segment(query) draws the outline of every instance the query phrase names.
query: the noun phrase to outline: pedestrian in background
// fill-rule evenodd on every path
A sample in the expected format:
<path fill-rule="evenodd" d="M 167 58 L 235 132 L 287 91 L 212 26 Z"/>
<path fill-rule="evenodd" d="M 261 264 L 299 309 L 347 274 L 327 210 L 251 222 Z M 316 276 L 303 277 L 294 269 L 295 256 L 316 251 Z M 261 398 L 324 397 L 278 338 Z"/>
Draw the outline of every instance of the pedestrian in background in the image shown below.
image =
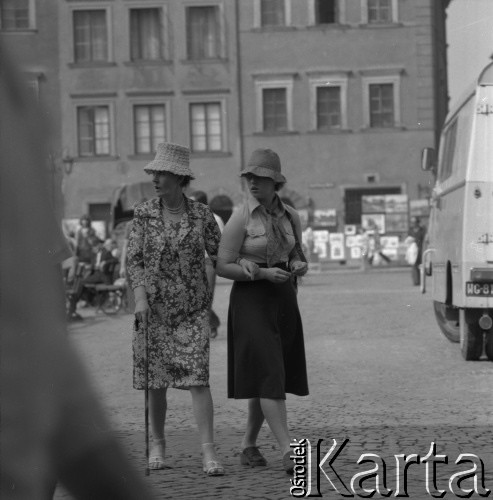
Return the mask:
<path fill-rule="evenodd" d="M 158 197 L 136 206 L 127 250 L 127 271 L 135 296 L 135 314 L 136 322 L 133 339 L 134 367 L 134 388 L 145 389 L 145 335 L 148 336 L 148 354 L 150 421 L 153 440 L 149 461 L 149 468 L 160 469 L 165 468 L 165 427 L 168 387 L 190 390 L 202 447 L 203 471 L 212 476 L 224 474 L 224 469 L 218 460 L 214 446 L 213 427 L 213 404 L 209 384 L 209 354 L 210 342 L 209 311 L 212 298 L 206 275 L 205 251 L 215 263 L 220 237 L 220 231 L 210 209 L 203 204 L 185 197 L 183 191 L 194 177 L 189 165 L 190 150 L 180 145 L 164 143 L 158 145 L 155 159 L 143 169 L 151 175 Z"/>
<path fill-rule="evenodd" d="M 420 286 L 420 266 L 422 262 L 422 258 L 423 246 L 426 234 L 426 228 L 422 225 L 419 217 L 413 217 L 411 221 L 411 225 L 409 231 L 408 236 L 414 239 L 414 241 L 417 247 L 417 253 L 416 258 L 414 262 L 411 267 L 412 281 L 414 286 Z"/>
<path fill-rule="evenodd" d="M 214 311 L 212 307 L 214 296 L 216 281 L 216 272 L 215 265 L 206 253 L 205 260 L 206 258 L 206 271 L 209 285 L 212 295 L 212 300 L 209 314 L 210 320 L 211 338 L 216 338 L 218 333 L 218 329 L 220 325 L 220 319 Z M 195 190 L 189 197 L 205 205 L 208 205 L 208 199 L 206 193 L 200 190 Z M 213 212 L 214 217 L 222 234 L 224 227 L 224 223 L 221 217 Z"/>
<path fill-rule="evenodd" d="M 301 222 L 296 210 L 282 203 L 277 192 L 287 181 L 282 174 L 279 156 L 271 149 L 260 149 L 253 152 L 247 167 L 240 173 L 248 186 L 250 195 L 243 207 L 233 213 L 223 232 L 218 259 L 218 275 L 235 280 L 231 291 L 228 318 L 228 398 L 248 399 L 248 414 L 245 432 L 241 445 L 241 464 L 263 467 L 267 462 L 257 446 L 258 435 L 265 418 L 278 443 L 285 471 L 292 475 L 294 465 L 291 459 L 291 440 L 287 423 L 286 392 L 301 396 L 308 395 L 308 388 L 302 323 L 297 302 L 297 293 L 291 277 L 305 275 L 308 267 L 303 258 L 300 244 L 301 236 Z"/>
<path fill-rule="evenodd" d="M 65 317 L 65 296 L 62 283 L 60 263 L 70 255 L 53 210 L 48 185 L 53 182 L 46 167 L 48 136 L 47 113 L 41 112 L 0 45 L 0 235 L 0 326 L 1 338 L 0 361 L 1 424 L 0 441 L 0 499 L 5 500 L 47 500 L 53 498 L 57 480 L 62 483 L 72 498 L 98 500 L 148 500 L 151 496 L 141 475 L 134 470 L 117 441 L 83 365 L 68 341 Z"/>
<path fill-rule="evenodd" d="M 101 241 L 98 237 L 95 230 L 92 226 L 91 218 L 87 215 L 83 215 L 80 219 L 80 226 L 76 232 L 75 243 L 76 255 L 79 261 L 89 264 L 93 264 L 94 255 Z"/>

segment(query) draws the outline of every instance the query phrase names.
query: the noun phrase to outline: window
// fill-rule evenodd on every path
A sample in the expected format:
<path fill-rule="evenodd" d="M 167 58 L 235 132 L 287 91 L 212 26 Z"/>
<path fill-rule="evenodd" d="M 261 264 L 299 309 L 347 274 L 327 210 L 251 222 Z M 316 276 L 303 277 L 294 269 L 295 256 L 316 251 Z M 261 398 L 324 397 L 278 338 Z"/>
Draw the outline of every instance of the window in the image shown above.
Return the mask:
<path fill-rule="evenodd" d="M 364 128 L 388 128 L 401 126 L 400 105 L 400 75 L 402 70 L 398 68 L 394 69 L 386 68 L 388 69 L 369 69 L 361 70 L 362 75 L 376 75 L 374 76 L 363 76 L 362 80 L 363 86 L 363 106 Z"/>
<path fill-rule="evenodd" d="M 347 91 L 348 79 L 347 74 L 341 73 L 337 73 L 314 72 L 310 77 L 310 104 L 311 130 L 324 130 L 347 129 Z"/>
<path fill-rule="evenodd" d="M 161 104 L 156 105 L 134 105 L 135 154 L 144 154 L 153 153 L 156 149 L 157 144 L 166 141 L 166 121 L 165 106 Z"/>
<path fill-rule="evenodd" d="M 442 181 L 446 180 L 447 178 L 451 176 L 453 170 L 454 156 L 456 152 L 457 136 L 457 130 L 458 120 L 456 119 L 448 128 L 444 135 L 444 141 L 441 163 L 441 167 L 439 173 L 439 180 Z"/>
<path fill-rule="evenodd" d="M 221 34 L 220 11 L 219 6 L 201 6 L 199 7 L 188 7 L 186 12 L 187 18 L 187 56 L 189 60 L 212 59 L 217 59 L 222 57 L 222 39 Z"/>
<path fill-rule="evenodd" d="M 132 61 L 143 60 L 157 60 L 164 59 L 164 38 L 163 11 L 159 8 L 144 8 L 140 9 L 130 9 L 130 57 Z"/>
<path fill-rule="evenodd" d="M 101 62 L 108 61 L 108 38 L 107 29 L 106 10 L 77 10 L 73 12 L 74 34 L 74 59 L 76 63 L 89 62 Z"/>
<path fill-rule="evenodd" d="M 215 152 L 223 150 L 222 106 L 220 102 L 211 102 L 207 103 L 194 103 L 190 104 L 190 112 L 191 148 L 192 152 Z"/>
<path fill-rule="evenodd" d="M 293 75 L 286 75 L 286 78 L 280 79 L 275 76 L 257 75 L 255 84 L 256 86 L 257 119 L 256 126 L 257 132 L 287 132 L 292 130 L 292 105 Z"/>
<path fill-rule="evenodd" d="M 315 24 L 333 24 L 338 22 L 338 0 L 315 0 Z"/>
<path fill-rule="evenodd" d="M 262 127 L 263 131 L 280 131 L 287 130 L 287 103 L 286 88 L 270 88 L 268 89 L 263 89 L 262 94 L 263 120 L 263 125 Z"/>
<path fill-rule="evenodd" d="M 393 84 L 389 83 L 384 84 L 370 84 L 369 89 L 370 124 L 370 127 L 394 127 L 394 97 Z"/>
<path fill-rule="evenodd" d="M 3 30 L 11 30 L 13 31 L 30 29 L 34 28 L 34 0 L 0 0 L 0 28 Z"/>
<path fill-rule="evenodd" d="M 398 23 L 398 0 L 361 0 L 361 8 L 362 24 L 379 24 Z"/>
<path fill-rule="evenodd" d="M 319 87 L 316 89 L 317 95 L 316 110 L 317 108 L 316 116 L 317 122 L 316 126 L 317 130 L 336 128 L 341 128 L 341 88 L 333 86 L 329 86 L 327 87 Z"/>
<path fill-rule="evenodd" d="M 368 23 L 387 23 L 392 22 L 392 9 L 391 0 L 368 0 Z"/>
<path fill-rule="evenodd" d="M 104 156 L 110 154 L 110 114 L 108 106 L 82 106 L 77 108 L 78 136 L 78 144 L 79 156 L 89 157 L 96 156 Z"/>
<path fill-rule="evenodd" d="M 260 7 L 260 19 L 261 26 L 284 26 L 286 23 L 285 8 L 285 4 L 284 0 L 261 0 Z"/>

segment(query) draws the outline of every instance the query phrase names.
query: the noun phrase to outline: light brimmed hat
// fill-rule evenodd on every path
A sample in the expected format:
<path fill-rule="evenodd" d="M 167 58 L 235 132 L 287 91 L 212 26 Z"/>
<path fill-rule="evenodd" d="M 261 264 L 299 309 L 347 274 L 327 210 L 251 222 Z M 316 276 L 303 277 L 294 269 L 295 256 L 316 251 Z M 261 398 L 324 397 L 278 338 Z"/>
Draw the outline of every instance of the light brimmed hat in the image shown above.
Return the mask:
<path fill-rule="evenodd" d="M 286 178 L 281 173 L 281 164 L 279 156 L 275 152 L 270 149 L 261 149 L 254 150 L 245 168 L 240 172 L 240 176 L 250 173 L 260 177 L 269 177 L 277 183 L 286 183 Z"/>
<path fill-rule="evenodd" d="M 189 166 L 190 160 L 190 152 L 189 148 L 177 144 L 169 143 L 161 143 L 157 145 L 156 155 L 154 159 L 143 168 L 146 173 L 161 172 L 167 171 L 177 175 L 190 177 L 191 179 L 195 178 Z"/>

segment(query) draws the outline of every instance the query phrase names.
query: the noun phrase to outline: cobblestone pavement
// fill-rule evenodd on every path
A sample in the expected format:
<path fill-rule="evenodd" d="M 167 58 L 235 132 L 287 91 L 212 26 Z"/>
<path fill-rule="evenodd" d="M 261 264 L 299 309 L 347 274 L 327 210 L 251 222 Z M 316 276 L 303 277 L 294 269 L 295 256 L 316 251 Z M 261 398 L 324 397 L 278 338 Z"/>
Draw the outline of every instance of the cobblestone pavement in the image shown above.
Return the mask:
<path fill-rule="evenodd" d="M 432 442 L 436 443 L 436 453 L 448 455 L 448 464 L 436 464 L 436 486 L 447 491 L 446 497 L 455 498 L 448 485 L 449 478 L 456 471 L 470 469 L 471 465 L 455 465 L 460 453 L 474 453 L 483 460 L 486 486 L 493 488 L 492 421 L 493 400 L 492 395 L 493 363 L 486 360 L 467 362 L 462 360 L 458 345 L 448 342 L 439 332 L 434 319 L 429 295 L 421 295 L 418 288 L 412 286 L 409 270 L 375 271 L 366 272 L 336 272 L 307 275 L 299 293 L 300 308 L 303 316 L 311 395 L 304 398 L 287 396 L 288 418 L 293 439 L 310 439 L 313 448 L 320 438 L 323 457 L 335 438 L 339 445 L 349 440 L 332 466 L 348 488 L 355 473 L 371 469 L 375 465 L 356 463 L 362 453 L 377 453 L 387 464 L 386 487 L 397 490 L 395 455 L 417 453 L 422 459 L 428 454 Z M 152 486 L 158 498 L 191 499 L 290 499 L 290 478 L 283 472 L 276 444 L 265 426 L 261 432 L 259 443 L 269 462 L 267 467 L 253 469 L 239 465 L 238 454 L 245 414 L 245 402 L 226 400 L 226 342 L 225 325 L 230 283 L 221 279 L 216 287 L 215 308 L 222 322 L 218 337 L 211 344 L 211 387 L 215 405 L 215 426 L 217 447 L 227 473 L 224 477 L 205 477 L 201 470 L 200 451 L 188 391 L 170 390 L 167 423 L 167 453 L 170 469 L 154 471 L 145 480 Z M 131 389 L 131 315 L 109 316 L 84 310 L 85 322 L 71 325 L 69 335 L 87 365 L 122 444 L 136 467 L 144 472 L 144 393 Z M 426 466 L 422 463 L 410 466 L 408 490 L 410 498 L 423 499 L 432 498 L 425 488 Z M 320 493 L 326 498 L 341 498 L 324 475 L 320 473 Z M 69 495 L 59 487 L 55 499 L 70 499 Z M 313 493 L 316 493 L 315 454 L 313 450 Z M 331 479 L 338 485 L 331 470 L 325 466 Z M 368 488 L 376 483 L 368 480 L 363 485 Z M 464 488 L 473 484 L 470 480 L 463 483 Z"/>

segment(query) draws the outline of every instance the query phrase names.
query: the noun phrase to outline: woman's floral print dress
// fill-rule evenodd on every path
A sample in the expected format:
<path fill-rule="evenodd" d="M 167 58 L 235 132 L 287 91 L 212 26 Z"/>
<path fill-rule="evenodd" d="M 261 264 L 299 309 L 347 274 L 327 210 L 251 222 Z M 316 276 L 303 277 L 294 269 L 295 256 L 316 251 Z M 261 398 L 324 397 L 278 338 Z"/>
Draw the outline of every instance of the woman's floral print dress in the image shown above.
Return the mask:
<path fill-rule="evenodd" d="M 160 198 L 155 198 L 136 207 L 129 241 L 127 269 L 132 288 L 144 284 L 151 312 L 151 318 L 148 325 L 149 389 L 170 387 L 185 388 L 192 386 L 209 386 L 209 310 L 212 298 L 208 285 L 205 267 L 205 251 L 215 263 L 220 237 L 220 231 L 210 209 L 201 203 L 185 198 L 185 211 L 180 222 L 163 221 Z M 145 339 L 142 326 L 133 332 L 134 388 L 145 389 Z"/>

